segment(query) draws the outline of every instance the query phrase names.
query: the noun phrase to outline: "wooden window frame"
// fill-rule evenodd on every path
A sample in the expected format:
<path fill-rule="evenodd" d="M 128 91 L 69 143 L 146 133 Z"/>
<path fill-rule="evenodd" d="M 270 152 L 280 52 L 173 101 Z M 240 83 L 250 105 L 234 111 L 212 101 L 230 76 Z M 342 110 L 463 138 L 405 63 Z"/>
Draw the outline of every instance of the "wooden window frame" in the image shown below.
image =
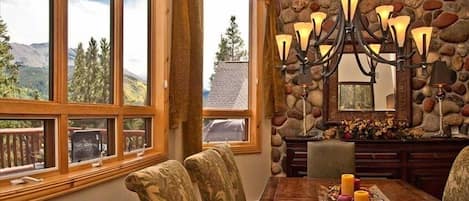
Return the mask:
<path fill-rule="evenodd" d="M 68 103 L 67 98 L 67 46 L 68 0 L 50 0 L 50 39 L 51 62 L 50 69 L 51 91 L 50 101 L 43 101 L 0 99 L 0 118 L 38 118 L 55 119 L 55 168 L 39 173 L 32 173 L 28 176 L 45 179 L 45 181 L 14 186 L 8 181 L 14 178 L 0 180 L 0 200 L 27 200 L 36 199 L 45 200 L 82 189 L 102 182 L 123 176 L 133 171 L 156 164 L 167 159 L 168 151 L 167 135 L 168 131 L 168 91 L 166 85 L 168 77 L 170 45 L 170 0 L 148 1 L 149 15 L 149 72 L 148 92 L 151 88 L 151 95 L 147 97 L 149 105 L 143 106 L 129 106 L 123 104 L 123 0 L 111 0 L 112 17 L 111 34 L 113 77 L 113 100 L 111 104 L 98 104 Z M 68 163 L 68 118 L 74 118 L 79 117 L 114 118 L 115 124 L 115 155 L 104 159 L 102 167 L 92 168 L 90 164 L 83 164 L 72 166 Z M 136 158 L 137 153 L 124 153 L 123 146 L 123 119 L 129 117 L 151 117 L 152 146 L 146 150 L 144 156 Z"/>
<path fill-rule="evenodd" d="M 228 142 L 235 154 L 246 154 L 261 153 L 261 124 L 262 120 L 261 113 L 261 86 L 258 81 L 261 80 L 263 47 L 264 31 L 264 26 L 265 0 L 249 0 L 249 16 L 249 51 L 248 72 L 249 76 L 248 109 L 244 110 L 208 109 L 203 108 L 202 118 L 248 118 L 249 125 L 247 125 L 247 141 L 239 142 Z M 216 143 L 207 143 L 203 142 L 203 148 L 206 149 L 213 147 Z"/>

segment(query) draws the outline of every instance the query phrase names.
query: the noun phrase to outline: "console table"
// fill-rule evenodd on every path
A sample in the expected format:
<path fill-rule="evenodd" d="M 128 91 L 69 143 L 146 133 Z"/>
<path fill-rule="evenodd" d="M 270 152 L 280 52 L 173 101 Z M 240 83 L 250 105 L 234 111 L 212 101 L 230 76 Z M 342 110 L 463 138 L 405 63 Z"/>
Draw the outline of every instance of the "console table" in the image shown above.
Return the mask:
<path fill-rule="evenodd" d="M 453 138 L 449 139 L 435 138 L 405 141 L 399 140 L 348 140 L 355 143 L 356 171 L 357 176 L 362 177 L 400 179 L 409 183 L 438 198 L 441 198 L 448 175 L 453 161 L 461 149 L 469 144 L 469 139 L 459 139 Z M 286 173 L 288 177 L 299 177 L 306 176 L 307 168 L 307 142 L 316 139 L 303 137 L 285 137 L 287 148 Z"/>

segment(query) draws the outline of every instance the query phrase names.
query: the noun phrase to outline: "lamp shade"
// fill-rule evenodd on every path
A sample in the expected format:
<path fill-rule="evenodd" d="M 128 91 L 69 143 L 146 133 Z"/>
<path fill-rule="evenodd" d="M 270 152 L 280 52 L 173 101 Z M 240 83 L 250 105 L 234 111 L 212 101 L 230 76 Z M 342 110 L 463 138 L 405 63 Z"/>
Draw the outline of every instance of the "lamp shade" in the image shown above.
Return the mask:
<path fill-rule="evenodd" d="M 320 45 L 319 48 L 320 53 L 322 57 L 325 57 L 332 47 L 332 45 Z"/>
<path fill-rule="evenodd" d="M 379 54 L 380 52 L 381 45 L 379 44 L 370 44 L 369 46 L 371 50 L 372 51 L 376 54 Z"/>
<path fill-rule="evenodd" d="M 389 27 L 391 30 L 392 35 L 394 39 L 397 43 L 399 47 L 404 47 L 406 34 L 407 28 L 410 22 L 410 17 L 408 16 L 397 16 L 399 17 L 392 18 L 388 20 Z M 394 34 L 393 27 L 395 31 L 395 33 Z"/>
<path fill-rule="evenodd" d="M 441 61 L 436 61 L 433 65 L 431 77 L 430 81 L 430 85 L 434 86 L 435 87 L 440 87 L 444 85 L 449 85 L 453 84 L 456 80 L 456 72 L 448 68 L 445 62 Z"/>
<path fill-rule="evenodd" d="M 390 18 L 392 11 L 393 13 L 394 6 L 390 5 L 382 5 L 384 6 L 379 6 L 375 8 L 375 10 L 381 22 L 381 26 L 382 30 L 386 31 L 388 28 L 388 24 L 389 16 Z"/>
<path fill-rule="evenodd" d="M 289 51 L 291 46 L 292 36 L 288 34 L 278 34 L 280 35 L 276 35 L 277 46 L 278 48 L 280 59 L 281 61 L 285 61 L 287 58 L 289 54 Z"/>
<path fill-rule="evenodd" d="M 323 21 L 324 21 L 327 16 L 327 14 L 323 12 L 313 12 L 310 17 L 311 17 L 311 21 L 314 27 L 314 34 L 319 37 L 321 32 L 322 26 Z"/>
<path fill-rule="evenodd" d="M 358 0 L 341 0 L 342 6 L 344 13 L 346 21 L 351 22 L 353 20 L 356 9 L 358 4 Z"/>
<path fill-rule="evenodd" d="M 303 22 L 298 22 L 294 24 L 294 29 L 297 34 L 297 38 L 299 45 L 300 43 L 300 48 L 302 51 L 306 51 L 308 47 L 309 39 L 312 29 L 312 25 L 311 23 Z"/>
<path fill-rule="evenodd" d="M 418 27 L 420 28 L 415 28 L 411 30 L 411 33 L 415 42 L 420 55 L 427 56 L 430 44 L 432 33 L 432 27 Z"/>

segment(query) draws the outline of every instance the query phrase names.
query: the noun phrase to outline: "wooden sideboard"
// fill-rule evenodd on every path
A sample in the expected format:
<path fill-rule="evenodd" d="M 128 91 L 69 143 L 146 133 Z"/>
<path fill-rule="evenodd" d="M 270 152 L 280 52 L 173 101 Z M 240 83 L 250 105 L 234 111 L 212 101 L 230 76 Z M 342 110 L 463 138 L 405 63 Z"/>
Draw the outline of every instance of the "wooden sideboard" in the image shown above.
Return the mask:
<path fill-rule="evenodd" d="M 453 139 L 431 138 L 426 139 L 406 141 L 396 140 L 349 140 L 356 143 L 355 153 L 356 161 L 356 172 L 357 176 L 362 177 L 401 179 L 415 186 L 436 197 L 441 199 L 445 184 L 453 161 L 461 149 L 469 144 L 469 140 L 465 139 Z M 288 177 L 297 177 L 306 176 L 307 168 L 307 142 L 316 140 L 315 139 L 302 137 L 285 137 L 287 148 L 286 171 Z"/>

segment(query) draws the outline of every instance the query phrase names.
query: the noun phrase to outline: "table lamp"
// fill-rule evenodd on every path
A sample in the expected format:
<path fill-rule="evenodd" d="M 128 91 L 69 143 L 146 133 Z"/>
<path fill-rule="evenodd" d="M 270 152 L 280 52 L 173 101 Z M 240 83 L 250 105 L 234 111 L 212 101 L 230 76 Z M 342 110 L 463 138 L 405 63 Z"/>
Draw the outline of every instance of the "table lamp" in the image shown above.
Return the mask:
<path fill-rule="evenodd" d="M 456 80 L 456 72 L 448 68 L 445 62 L 441 61 L 436 61 L 433 65 L 433 67 L 430 81 L 430 85 L 438 88 L 438 93 L 437 91 L 436 98 L 438 99 L 439 105 L 440 120 L 439 125 L 439 132 L 435 135 L 432 137 L 448 137 L 450 136 L 444 134 L 443 127 L 442 128 L 443 120 L 442 105 L 442 101 L 445 97 L 445 93 L 442 88 L 446 85 L 450 85 L 454 83 Z"/>

